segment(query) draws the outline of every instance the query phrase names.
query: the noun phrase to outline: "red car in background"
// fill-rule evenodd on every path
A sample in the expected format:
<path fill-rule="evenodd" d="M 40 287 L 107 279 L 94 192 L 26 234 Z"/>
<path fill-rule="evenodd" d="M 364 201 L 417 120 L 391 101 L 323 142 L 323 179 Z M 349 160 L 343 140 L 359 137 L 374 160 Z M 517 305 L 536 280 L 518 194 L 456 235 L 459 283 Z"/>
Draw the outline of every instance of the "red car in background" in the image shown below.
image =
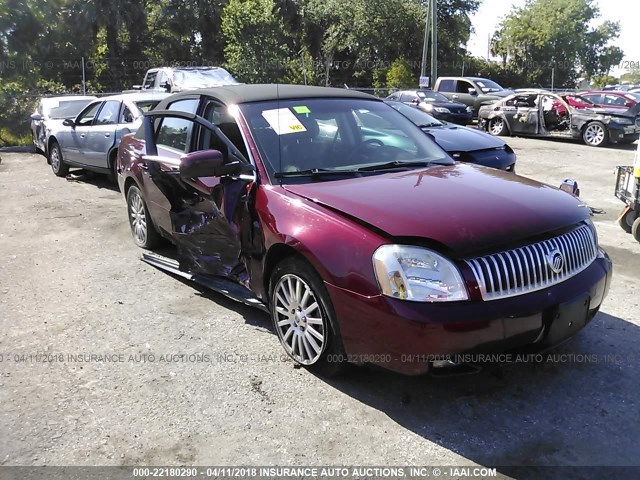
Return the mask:
<path fill-rule="evenodd" d="M 562 98 L 572 107 L 578 109 L 593 108 L 597 106 L 588 99 L 584 98 L 580 96 L 568 95 L 563 95 Z M 552 108 L 557 112 L 558 116 L 565 116 L 568 112 L 565 106 L 561 102 L 557 100 L 553 102 Z"/>
<path fill-rule="evenodd" d="M 589 91 L 591 92 L 582 93 L 581 96 L 591 101 L 598 107 L 625 110 L 634 106 L 640 102 L 640 93 L 633 93 L 618 91 Z"/>

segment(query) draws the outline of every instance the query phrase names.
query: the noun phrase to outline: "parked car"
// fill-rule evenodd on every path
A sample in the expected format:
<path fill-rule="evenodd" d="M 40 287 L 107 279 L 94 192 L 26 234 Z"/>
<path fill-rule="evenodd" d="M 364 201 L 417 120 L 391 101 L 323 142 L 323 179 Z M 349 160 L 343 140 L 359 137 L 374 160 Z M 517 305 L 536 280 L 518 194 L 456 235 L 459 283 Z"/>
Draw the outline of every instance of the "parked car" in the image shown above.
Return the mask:
<path fill-rule="evenodd" d="M 604 108 L 625 110 L 634 106 L 640 101 L 640 94 L 636 94 L 627 92 L 609 91 L 590 91 L 581 93 L 580 96 L 589 100 L 599 107 L 604 107 Z"/>
<path fill-rule="evenodd" d="M 440 93 L 454 101 L 459 102 L 472 107 L 473 111 L 473 118 L 477 118 L 480 106 L 492 104 L 514 92 L 505 88 L 491 80 L 478 77 L 439 77 L 434 85 L 433 90 Z"/>
<path fill-rule="evenodd" d="M 185 90 L 218 86 L 223 85 L 231 85 L 239 83 L 228 71 L 221 67 L 209 67 L 202 66 L 198 67 L 181 67 L 177 68 L 167 67 L 161 67 L 149 69 L 146 73 L 142 84 L 133 86 L 134 90 L 169 92 L 173 93 Z"/>
<path fill-rule="evenodd" d="M 608 86 L 602 88 L 602 91 L 617 91 L 624 92 L 637 89 L 640 87 L 640 85 L 626 84 L 618 84 L 616 85 L 606 85 Z"/>
<path fill-rule="evenodd" d="M 145 122 L 135 135 L 125 135 L 118 150 L 119 184 L 125 199 L 134 242 L 142 248 L 152 248 L 162 236 L 177 245 L 176 259 L 147 252 L 142 257 L 151 264 L 269 311 L 281 346 L 294 361 L 329 375 L 346 362 L 371 363 L 408 374 L 422 373 L 435 365 L 433 356 L 475 351 L 478 347 L 496 351 L 527 345 L 545 349 L 577 333 L 596 315 L 610 283 L 611 261 L 599 246 L 588 208 L 577 197 L 552 187 L 502 171 L 456 162 L 408 119 L 379 99 L 354 90 L 282 85 L 241 85 L 179 93 L 166 99 L 145 116 Z"/>
<path fill-rule="evenodd" d="M 439 120 L 411 105 L 407 105 L 401 102 L 387 101 L 385 102 L 400 112 L 420 128 L 457 161 L 462 161 L 499 169 L 515 173 L 516 154 L 505 142 L 478 129 L 455 125 Z"/>
<path fill-rule="evenodd" d="M 462 103 L 456 102 L 437 92 L 422 89 L 420 90 L 408 90 L 395 92 L 387 97 L 386 100 L 400 102 L 410 105 L 414 105 L 440 120 L 448 121 L 465 125 L 471 121 L 473 108 Z"/>
<path fill-rule="evenodd" d="M 493 135 L 516 135 L 546 137 L 550 136 L 579 139 L 591 146 L 603 146 L 609 143 L 631 143 L 638 139 L 640 132 L 640 106 L 624 111 L 613 111 L 606 109 L 575 109 L 568 104 L 563 97 L 552 93 L 528 93 L 522 92 L 510 96 L 492 105 L 480 108 L 479 128 L 486 130 Z M 569 112 L 565 115 L 558 115 L 558 109 L 553 107 L 558 102 Z"/>
<path fill-rule="evenodd" d="M 137 131 L 142 123 L 143 113 L 153 108 L 160 100 L 169 95 L 155 92 L 124 94 L 100 98 L 90 103 L 74 118 L 68 118 L 63 121 L 63 126 L 47 138 L 48 161 L 55 175 L 66 176 L 70 166 L 78 167 L 95 172 L 108 174 L 115 179 L 116 157 L 118 146 L 123 135 Z"/>
<path fill-rule="evenodd" d="M 31 131 L 33 144 L 37 152 L 42 154 L 48 157 L 47 139 L 51 137 L 62 125 L 63 120 L 67 118 L 73 118 L 90 102 L 97 98 L 94 96 L 90 96 L 68 95 L 70 96 L 44 97 L 39 100 L 36 106 L 34 113 L 30 116 L 31 122 Z"/>

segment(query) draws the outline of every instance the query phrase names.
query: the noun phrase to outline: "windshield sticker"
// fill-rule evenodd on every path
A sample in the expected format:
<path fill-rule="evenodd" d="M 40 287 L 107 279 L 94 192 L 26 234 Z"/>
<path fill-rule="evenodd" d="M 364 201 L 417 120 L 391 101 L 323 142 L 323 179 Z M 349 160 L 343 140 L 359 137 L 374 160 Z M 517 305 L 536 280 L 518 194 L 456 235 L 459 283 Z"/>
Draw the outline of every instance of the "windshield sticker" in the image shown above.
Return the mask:
<path fill-rule="evenodd" d="M 301 114 L 307 114 L 311 113 L 310 109 L 306 106 L 294 106 L 293 109 L 296 113 Z"/>
<path fill-rule="evenodd" d="M 306 132 L 306 128 L 302 124 L 295 116 L 291 110 L 287 108 L 283 108 L 279 109 L 267 110 L 262 112 L 263 117 L 273 129 L 277 135 Z"/>

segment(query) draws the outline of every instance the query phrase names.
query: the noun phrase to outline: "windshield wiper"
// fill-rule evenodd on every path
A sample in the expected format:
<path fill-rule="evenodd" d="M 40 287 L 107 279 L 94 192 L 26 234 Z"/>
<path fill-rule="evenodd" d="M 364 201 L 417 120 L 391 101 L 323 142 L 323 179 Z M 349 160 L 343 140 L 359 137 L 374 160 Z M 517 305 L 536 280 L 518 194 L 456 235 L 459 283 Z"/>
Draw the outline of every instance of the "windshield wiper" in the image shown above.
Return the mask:
<path fill-rule="evenodd" d="M 449 160 L 444 158 L 439 160 L 429 161 L 419 161 L 413 162 L 399 161 L 395 161 L 358 168 L 358 172 L 375 171 L 386 170 L 390 170 L 402 168 L 423 167 L 434 165 L 450 165 L 454 164 Z"/>
<path fill-rule="evenodd" d="M 433 122 L 431 123 L 427 123 L 418 125 L 419 128 L 425 128 L 441 126 L 444 124 L 438 122 L 438 123 Z"/>
<path fill-rule="evenodd" d="M 353 176 L 359 174 L 359 170 L 347 170 L 327 169 L 323 169 L 315 168 L 305 170 L 285 172 L 276 172 L 274 175 L 275 178 L 307 177 L 317 177 L 322 176 L 341 175 Z"/>

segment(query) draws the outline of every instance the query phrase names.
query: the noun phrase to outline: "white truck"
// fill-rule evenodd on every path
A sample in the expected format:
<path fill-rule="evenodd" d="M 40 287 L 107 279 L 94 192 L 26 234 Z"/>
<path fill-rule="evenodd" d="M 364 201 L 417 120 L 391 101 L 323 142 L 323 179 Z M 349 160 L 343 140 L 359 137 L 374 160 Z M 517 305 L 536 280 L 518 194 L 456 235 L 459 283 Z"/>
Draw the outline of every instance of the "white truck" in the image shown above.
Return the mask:
<path fill-rule="evenodd" d="M 151 91 L 168 92 L 172 93 L 187 90 L 235 84 L 240 83 L 227 71 L 220 67 L 211 67 L 200 66 L 196 67 L 164 67 L 152 68 L 147 71 L 142 85 L 133 85 L 133 91 Z"/>

